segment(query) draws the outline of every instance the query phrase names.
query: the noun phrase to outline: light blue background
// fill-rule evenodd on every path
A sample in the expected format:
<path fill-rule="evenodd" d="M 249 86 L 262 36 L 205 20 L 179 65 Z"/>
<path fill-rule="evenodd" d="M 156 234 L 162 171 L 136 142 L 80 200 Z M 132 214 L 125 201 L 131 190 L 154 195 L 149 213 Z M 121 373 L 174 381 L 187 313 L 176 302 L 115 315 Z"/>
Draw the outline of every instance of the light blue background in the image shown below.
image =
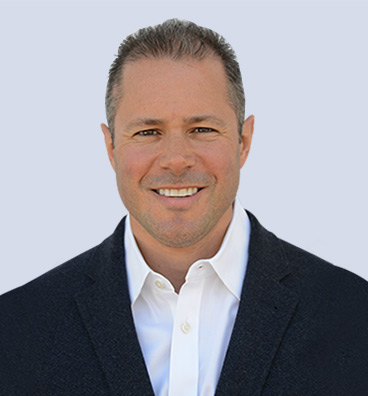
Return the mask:
<path fill-rule="evenodd" d="M 110 235 L 125 212 L 116 189 L 114 175 L 107 158 L 99 125 L 105 121 L 104 96 L 108 70 L 119 44 L 126 35 L 144 26 L 155 24 L 172 17 L 184 18 L 213 29 L 224 35 L 236 50 L 242 69 L 247 101 L 246 114 L 256 115 L 255 134 L 250 156 L 243 171 L 239 195 L 242 203 L 258 217 L 262 224 L 282 238 L 368 279 L 367 229 L 368 217 L 367 203 L 368 89 L 367 69 L 368 4 L 364 2 L 302 2 L 223 2 L 157 2 L 128 1 L 104 2 L 18 2 L 0 3 L 1 72 L 0 77 L 1 144 L 0 149 L 1 194 L 0 223 L 0 294 L 20 285 L 97 244 Z"/>

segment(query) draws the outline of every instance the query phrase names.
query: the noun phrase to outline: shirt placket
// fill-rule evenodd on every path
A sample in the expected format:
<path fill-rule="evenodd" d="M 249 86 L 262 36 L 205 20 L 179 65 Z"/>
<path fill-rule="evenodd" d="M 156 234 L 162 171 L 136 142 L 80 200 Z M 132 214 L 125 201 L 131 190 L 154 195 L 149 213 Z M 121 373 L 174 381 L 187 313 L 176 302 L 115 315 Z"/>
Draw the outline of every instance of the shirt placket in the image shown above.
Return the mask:
<path fill-rule="evenodd" d="M 174 319 L 170 358 L 170 367 L 169 390 L 168 396 L 197 396 L 198 386 L 199 360 L 199 319 L 202 289 L 203 283 L 201 279 L 192 279 L 184 284 L 178 298 Z"/>

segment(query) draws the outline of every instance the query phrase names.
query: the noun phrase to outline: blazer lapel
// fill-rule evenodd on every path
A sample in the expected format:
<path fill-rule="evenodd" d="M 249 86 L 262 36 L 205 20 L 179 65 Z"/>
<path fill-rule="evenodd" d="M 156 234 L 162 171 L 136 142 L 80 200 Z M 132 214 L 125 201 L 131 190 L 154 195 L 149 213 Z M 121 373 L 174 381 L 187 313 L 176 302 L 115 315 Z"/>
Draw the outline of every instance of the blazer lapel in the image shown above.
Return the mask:
<path fill-rule="evenodd" d="M 248 264 L 238 313 L 227 353 L 216 391 L 216 396 L 255 396 L 260 395 L 283 335 L 295 311 L 299 298 L 298 292 L 283 285 L 282 281 L 290 274 L 291 270 L 277 238 L 262 227 L 253 215 L 248 212 L 251 222 L 251 233 Z M 124 241 L 124 218 L 112 236 L 101 244 L 87 268 L 86 275 L 92 279 L 92 284 L 75 296 L 80 313 L 104 373 L 112 395 L 117 396 L 139 395 L 154 396 L 152 388 L 137 337 L 131 312 L 125 265 Z"/>
<path fill-rule="evenodd" d="M 238 312 L 229 346 L 215 396 L 226 396 L 230 395 L 253 396 L 260 395 L 283 335 L 295 311 L 299 298 L 298 293 L 284 286 L 281 282 L 291 271 L 282 250 L 276 237 L 261 226 L 253 215 L 248 212 L 251 222 L 251 232 L 248 264 Z"/>
<path fill-rule="evenodd" d="M 131 312 L 125 265 L 125 253 L 123 241 L 125 219 L 123 219 L 112 236 L 102 243 L 88 266 L 87 275 L 94 281 L 92 285 L 79 293 L 75 297 L 80 313 L 110 388 L 111 395 L 118 396 L 144 395 L 150 396 L 154 395 L 137 337 Z"/>

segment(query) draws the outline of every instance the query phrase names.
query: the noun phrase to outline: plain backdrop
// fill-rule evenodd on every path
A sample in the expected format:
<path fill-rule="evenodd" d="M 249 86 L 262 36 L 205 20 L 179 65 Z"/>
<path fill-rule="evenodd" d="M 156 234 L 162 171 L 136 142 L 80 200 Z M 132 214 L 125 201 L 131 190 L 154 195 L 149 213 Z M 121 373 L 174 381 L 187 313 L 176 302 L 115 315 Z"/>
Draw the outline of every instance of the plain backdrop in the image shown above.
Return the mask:
<path fill-rule="evenodd" d="M 0 294 L 25 283 L 102 241 L 110 234 L 126 212 L 117 191 L 114 175 L 106 155 L 100 123 L 105 122 L 104 99 L 108 70 L 124 37 L 142 27 L 158 23 L 173 17 L 188 19 L 219 32 L 233 45 L 241 65 L 247 101 L 246 115 L 255 114 L 255 135 L 250 155 L 242 172 L 239 196 L 243 206 L 255 214 L 264 226 L 280 237 L 368 280 L 367 226 L 368 222 L 367 159 L 368 137 L 368 50 L 368 4 L 364 2 L 304 1 L 283 2 L 179 1 L 161 2 L 123 1 L 107 2 L 75 1 L 22 2 L 0 3 L 0 39 L 1 43 L 0 84 L 1 141 L 0 146 L 1 197 L 0 216 Z"/>

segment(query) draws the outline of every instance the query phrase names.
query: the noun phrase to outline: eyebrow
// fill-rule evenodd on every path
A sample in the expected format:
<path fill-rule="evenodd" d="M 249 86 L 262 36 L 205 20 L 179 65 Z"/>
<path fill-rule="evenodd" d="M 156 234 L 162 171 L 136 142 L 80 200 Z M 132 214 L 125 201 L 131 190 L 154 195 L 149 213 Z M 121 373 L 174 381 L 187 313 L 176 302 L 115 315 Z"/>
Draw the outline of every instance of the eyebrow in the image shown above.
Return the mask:
<path fill-rule="evenodd" d="M 223 126 L 225 125 L 223 121 L 217 117 L 213 115 L 198 115 L 190 117 L 184 119 L 184 122 L 189 124 L 205 122 L 209 122 L 217 124 L 219 126 Z"/>
<path fill-rule="evenodd" d="M 128 123 L 126 127 L 128 130 L 137 128 L 145 126 L 153 126 L 165 124 L 165 120 L 161 119 L 151 118 L 138 118 Z M 204 122 L 211 122 L 218 125 L 222 127 L 225 125 L 223 121 L 217 117 L 213 115 L 194 115 L 196 116 L 187 117 L 183 119 L 184 123 L 189 124 L 199 123 Z"/>
<path fill-rule="evenodd" d="M 127 124 L 126 128 L 129 130 L 145 126 L 159 125 L 164 123 L 164 120 L 160 119 L 150 118 L 139 118 L 137 119 L 136 119 Z"/>

